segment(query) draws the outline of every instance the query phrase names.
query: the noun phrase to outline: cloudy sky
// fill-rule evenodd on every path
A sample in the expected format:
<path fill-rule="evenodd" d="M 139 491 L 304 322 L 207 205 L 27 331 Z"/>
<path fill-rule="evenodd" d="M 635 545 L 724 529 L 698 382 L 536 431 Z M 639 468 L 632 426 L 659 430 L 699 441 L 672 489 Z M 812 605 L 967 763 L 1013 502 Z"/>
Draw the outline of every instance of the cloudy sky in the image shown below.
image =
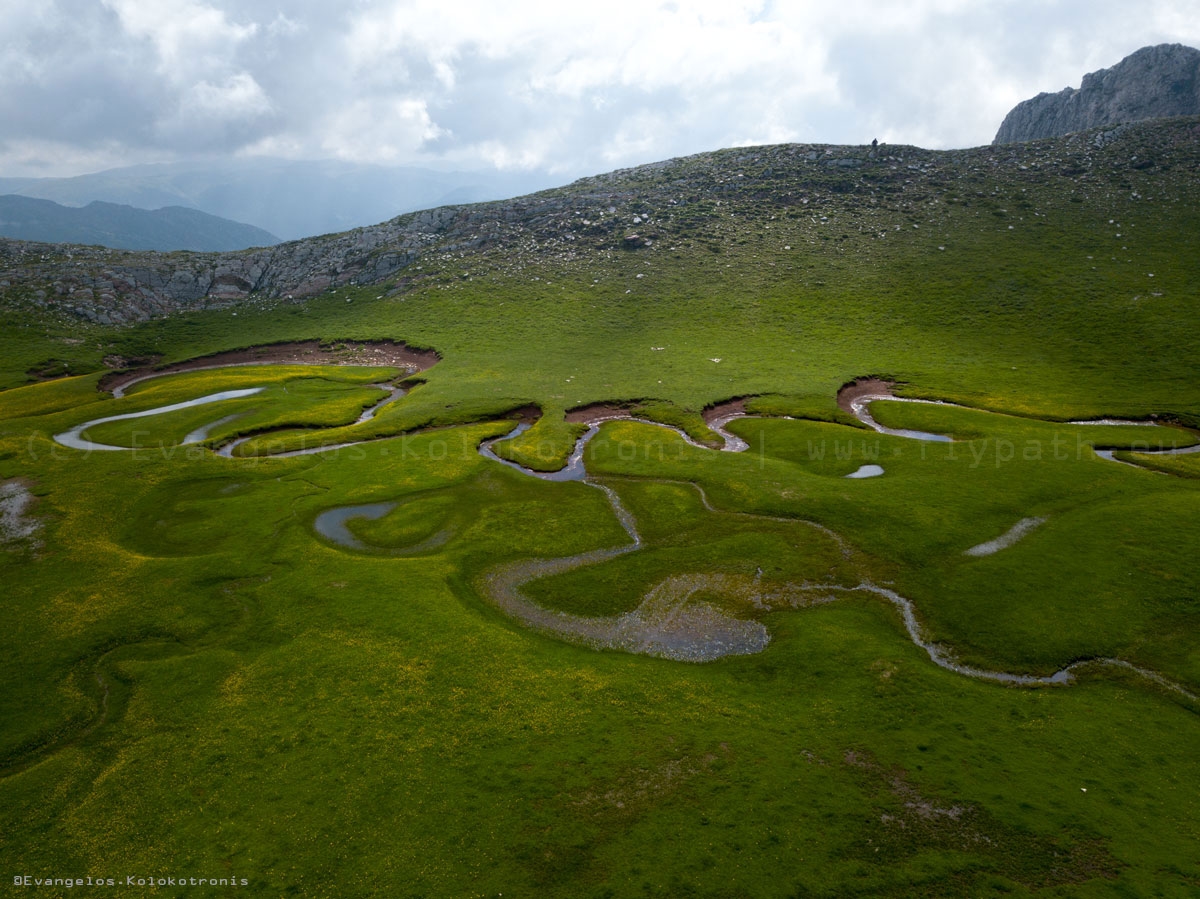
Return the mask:
<path fill-rule="evenodd" d="M 71 175 L 127 164 L 219 156 L 273 156 L 476 169 L 538 169 L 572 176 L 727 146 L 790 141 L 864 144 L 872 139 L 943 149 L 989 143 L 1008 108 L 1030 95 L 1078 85 L 1083 73 L 1111 65 L 1143 45 L 1173 41 L 1200 47 L 1200 0 L 813 0 L 606 0 L 602 3 L 514 0 L 0 0 L 0 175 Z"/>

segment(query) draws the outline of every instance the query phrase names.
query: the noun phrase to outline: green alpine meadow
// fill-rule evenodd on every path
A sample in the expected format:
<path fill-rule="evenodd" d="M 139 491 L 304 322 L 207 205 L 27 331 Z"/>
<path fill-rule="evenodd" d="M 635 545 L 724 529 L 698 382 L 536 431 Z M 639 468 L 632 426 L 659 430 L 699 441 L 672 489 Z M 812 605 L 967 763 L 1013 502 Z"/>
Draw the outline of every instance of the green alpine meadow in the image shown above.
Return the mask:
<path fill-rule="evenodd" d="M 387 897 L 1190 897 L 1200 894 L 1200 453 L 1200 290 L 1200 117 L 1174 117 L 1018 144 L 939 152 L 908 146 L 779 145 L 730 149 L 614 172 L 524 198 L 403 215 L 386 226 L 413 237 L 402 251 L 366 230 L 272 247 L 274 254 L 344 254 L 301 273 L 310 290 L 231 289 L 158 313 L 118 320 L 100 307 L 143 269 L 193 266 L 193 256 L 0 242 L 0 870 L 16 894 L 43 877 L 56 895 Z M 110 286 L 71 286 L 87 270 Z M 220 256 L 231 272 L 255 251 Z"/>

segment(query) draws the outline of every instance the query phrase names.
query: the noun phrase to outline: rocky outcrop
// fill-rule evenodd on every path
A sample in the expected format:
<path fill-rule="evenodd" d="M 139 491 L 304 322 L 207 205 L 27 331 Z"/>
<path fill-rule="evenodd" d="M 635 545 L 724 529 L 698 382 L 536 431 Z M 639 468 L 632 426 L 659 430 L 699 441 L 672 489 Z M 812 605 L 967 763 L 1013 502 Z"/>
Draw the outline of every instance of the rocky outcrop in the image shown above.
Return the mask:
<path fill-rule="evenodd" d="M 504 239 L 511 241 L 528 231 L 557 233 L 568 200 L 550 192 L 508 201 L 432 209 L 405 215 L 379 225 L 237 253 L 129 252 L 99 247 L 0 239 L 0 305 L 25 304 L 49 312 L 62 313 L 105 325 L 144 321 L 173 313 L 248 304 L 270 305 L 277 301 L 299 300 L 348 286 L 389 284 L 419 258 L 437 264 Z"/>
<path fill-rule="evenodd" d="M 33 306 L 67 312 L 103 325 L 145 320 L 174 312 L 231 305 L 253 297 L 262 300 L 312 296 L 332 288 L 385 281 L 417 258 L 421 250 L 439 241 L 439 235 L 453 217 L 448 210 L 435 210 L 402 217 L 370 228 L 237 253 L 184 253 L 124 252 L 99 247 L 0 240 L 0 298 L 15 285 L 23 285 Z"/>
<path fill-rule="evenodd" d="M 1178 44 L 1165 44 L 1142 48 L 1112 67 L 1084 75 L 1080 89 L 1068 88 L 1055 94 L 1043 93 L 1014 107 L 1005 118 L 994 140 L 993 144 L 1006 144 L 1060 136 L 1107 125 L 1173 116 L 1200 114 L 1200 51 Z"/>

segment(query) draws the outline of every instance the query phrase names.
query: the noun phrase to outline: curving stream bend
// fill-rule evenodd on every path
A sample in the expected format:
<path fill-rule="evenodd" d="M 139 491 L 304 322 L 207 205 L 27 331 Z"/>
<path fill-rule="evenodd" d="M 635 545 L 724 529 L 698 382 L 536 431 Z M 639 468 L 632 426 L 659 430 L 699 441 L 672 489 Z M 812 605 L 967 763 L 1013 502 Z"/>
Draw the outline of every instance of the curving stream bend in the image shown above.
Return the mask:
<path fill-rule="evenodd" d="M 869 412 L 869 403 L 878 400 L 934 405 L 955 405 L 938 401 L 898 397 L 885 393 L 859 395 L 849 403 L 853 415 L 861 422 L 879 433 L 887 435 L 932 442 L 953 442 L 951 437 L 917 430 L 888 428 L 877 422 Z"/>
<path fill-rule="evenodd" d="M 62 446 L 82 451 L 130 451 L 135 448 L 94 442 L 83 436 L 87 430 L 98 425 L 116 421 L 136 419 L 174 412 L 222 401 L 255 395 L 263 391 L 263 386 L 223 391 L 190 400 L 140 411 L 93 419 L 54 435 L 53 439 Z M 403 397 L 407 391 L 393 384 L 377 383 L 368 386 L 387 391 L 386 397 L 363 411 L 353 424 L 359 424 L 371 420 L 381 408 Z M 212 431 L 239 418 L 241 412 L 217 419 L 188 433 L 180 445 L 185 446 L 201 443 L 208 439 Z M 315 453 L 357 445 L 355 442 L 274 454 L 280 458 Z M 232 458 L 233 449 L 250 440 L 255 434 L 238 438 L 215 451 L 218 456 Z"/>
<path fill-rule="evenodd" d="M 182 410 L 225 400 L 240 398 L 260 393 L 264 388 L 256 387 L 242 389 L 230 390 L 208 395 L 192 400 L 136 412 L 104 417 L 88 421 L 56 435 L 52 438 L 62 446 L 83 451 L 129 451 L 133 448 L 93 442 L 82 436 L 90 428 L 98 425 L 116 421 L 135 419 Z M 220 422 L 215 422 L 207 428 L 216 427 Z M 193 431 L 188 437 L 193 437 L 199 432 Z"/>

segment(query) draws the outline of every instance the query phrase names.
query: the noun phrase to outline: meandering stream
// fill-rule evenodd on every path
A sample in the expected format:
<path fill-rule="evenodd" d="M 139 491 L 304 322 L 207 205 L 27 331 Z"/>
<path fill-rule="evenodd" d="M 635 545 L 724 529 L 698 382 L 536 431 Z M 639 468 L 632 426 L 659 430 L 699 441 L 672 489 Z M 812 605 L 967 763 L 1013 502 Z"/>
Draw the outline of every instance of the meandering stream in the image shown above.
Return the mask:
<path fill-rule="evenodd" d="M 88 429 L 99 425 L 117 421 L 142 418 L 196 407 L 222 401 L 250 396 L 262 392 L 263 387 L 248 388 L 223 391 L 187 401 L 171 404 L 137 412 L 114 415 L 88 421 L 55 435 L 53 439 L 63 446 L 82 451 L 131 451 L 130 447 L 118 446 L 94 442 L 82 436 Z"/>
<path fill-rule="evenodd" d="M 493 444 L 522 434 L 530 426 L 523 422 L 503 436 L 483 441 L 478 450 L 483 457 L 548 482 L 577 480 L 603 492 L 630 542 L 557 559 L 528 559 L 500 566 L 482 577 L 479 589 L 496 607 L 528 627 L 588 646 L 697 662 L 761 652 L 771 640 L 766 628 L 756 620 L 736 617 L 694 597 L 699 593 L 733 594 L 744 600 L 750 609 L 799 608 L 828 602 L 847 594 L 867 594 L 885 600 L 900 612 L 909 639 L 940 667 L 971 678 L 1023 686 L 1068 684 L 1082 668 L 1101 666 L 1120 668 L 1195 702 L 1198 697 L 1163 676 L 1120 659 L 1104 658 L 1077 661 L 1045 677 L 987 670 L 959 663 L 948 649 L 926 638 L 910 599 L 865 580 L 855 586 L 804 583 L 764 589 L 754 580 L 719 574 L 676 574 L 649 589 L 636 609 L 619 616 L 587 617 L 549 609 L 528 599 L 520 589 L 532 581 L 614 559 L 643 547 L 634 519 L 611 486 L 589 480 L 584 461 L 585 448 L 605 420 L 629 420 L 671 430 L 692 446 L 705 448 L 680 429 L 620 412 L 599 415 L 577 441 L 565 466 L 557 472 L 537 472 L 496 455 Z M 83 436 L 89 428 L 110 422 L 147 417 L 254 395 L 263 387 L 224 391 L 169 405 L 90 420 L 53 436 L 60 445 L 83 451 L 111 451 L 131 449 L 92 441 Z M 380 519 L 395 508 L 395 502 L 336 507 L 318 515 L 313 528 L 331 542 L 356 551 L 375 551 L 349 531 L 346 522 L 355 518 Z M 870 415 L 869 404 L 875 400 L 941 404 L 881 394 L 858 396 L 850 405 L 857 419 L 880 433 L 924 441 L 950 442 L 949 436 L 913 430 L 885 428 Z M 1042 522 L 1026 518 L 1001 537 L 967 551 L 967 555 L 984 555 L 1009 545 Z M 723 452 L 744 452 L 748 447 L 745 441 L 724 429 L 729 422 L 746 414 L 738 410 L 708 423 L 724 439 Z M 404 396 L 403 388 L 377 383 L 388 395 L 362 412 L 356 423 L 368 421 L 384 406 Z M 413 546 L 387 551 L 400 556 L 435 549 L 449 540 L 450 532 L 445 530 Z M 188 433 L 183 444 L 203 443 L 213 431 L 239 417 L 227 415 Z M 273 454 L 285 457 L 330 451 L 371 441 L 361 441 Z M 849 477 L 873 477 L 883 473 L 879 466 L 865 466 Z M 225 445 L 218 454 L 228 456 L 250 437 L 242 437 Z M 1200 452 L 1199 446 L 1156 451 L 1168 455 Z"/>
<path fill-rule="evenodd" d="M 375 383 L 368 386 L 386 391 L 387 395 L 376 403 L 366 408 L 352 424 L 357 425 L 372 420 L 381 409 L 406 395 L 406 390 L 395 385 L 384 383 Z M 280 452 L 269 454 L 271 458 L 286 458 L 310 455 L 338 450 L 376 441 L 382 437 L 363 441 L 353 441 L 336 444 L 325 444 L 314 447 Z M 237 448 L 261 435 L 257 434 L 250 434 L 235 439 L 221 446 L 215 451 L 218 456 L 232 459 Z M 220 423 L 214 423 L 213 428 Z"/>
<path fill-rule="evenodd" d="M 869 410 L 869 405 L 876 400 L 934 405 L 954 405 L 938 401 L 904 398 L 882 393 L 861 395 L 850 402 L 851 411 L 859 421 L 881 434 L 931 442 L 953 442 L 950 436 L 909 429 L 895 429 L 883 426 L 872 417 Z"/>
<path fill-rule="evenodd" d="M 733 617 L 705 602 L 690 601 L 697 592 L 741 594 L 756 610 L 817 605 L 847 594 L 868 594 L 885 600 L 900 612 L 908 638 L 939 667 L 975 679 L 1019 686 L 1061 686 L 1073 682 L 1075 673 L 1089 667 L 1118 667 L 1190 700 L 1199 701 L 1195 694 L 1153 671 L 1113 657 L 1079 660 L 1049 675 L 1029 675 L 983 669 L 958 662 L 949 649 L 926 638 L 912 601 L 893 590 L 865 581 L 853 587 L 830 584 L 790 585 L 770 596 L 752 592 L 731 576 L 699 574 L 673 576 L 653 587 L 634 611 L 619 616 L 586 617 L 546 608 L 525 597 L 520 588 L 530 582 L 610 560 L 642 548 L 635 524 L 612 488 L 588 480 L 583 458 L 585 446 L 598 430 L 598 421 L 578 440 L 567 466 L 555 473 L 537 472 L 496 456 L 490 445 L 524 432 L 529 427 L 523 423 L 505 436 L 486 441 L 479 447 L 481 455 L 529 475 L 547 480 L 580 480 L 605 492 L 631 543 L 621 546 L 596 550 L 562 558 L 524 560 L 493 569 L 480 581 L 480 590 L 495 606 L 530 628 L 599 649 L 617 649 L 633 653 L 696 662 L 761 652 L 771 639 L 761 622 Z M 867 406 L 875 399 L 898 400 L 888 394 L 859 397 L 851 406 L 859 420 L 881 433 L 917 440 L 951 442 L 948 436 L 914 430 L 885 428 L 871 417 Z M 994 540 L 967 550 L 966 555 L 988 555 L 1011 545 L 1044 521 L 1028 517 Z M 880 466 L 864 466 L 848 477 L 874 477 L 884 473 Z M 743 451 L 748 445 L 737 437 L 738 443 L 726 439 L 726 451 Z M 744 413 L 737 413 L 721 421 L 722 426 Z M 929 400 L 901 400 L 905 402 L 940 404 Z"/>
<path fill-rule="evenodd" d="M 83 436 L 89 428 L 111 422 L 135 419 L 170 413 L 222 401 L 247 397 L 263 392 L 262 386 L 218 392 L 190 400 L 131 413 L 127 413 L 90 420 L 63 432 L 54 435 L 53 439 L 61 445 L 83 451 L 130 451 L 135 448 L 94 442 Z M 381 408 L 403 397 L 406 391 L 402 388 L 391 384 L 377 383 L 368 386 L 383 390 L 388 395 L 363 411 L 353 424 L 360 424 L 372 419 Z M 241 417 L 242 412 L 218 418 L 188 433 L 180 445 L 192 445 L 204 442 L 214 430 Z M 352 446 L 357 443 L 345 443 L 274 454 L 280 457 L 310 454 Z M 215 451 L 220 457 L 232 458 L 235 449 L 257 435 L 251 435 L 238 438 Z"/>

